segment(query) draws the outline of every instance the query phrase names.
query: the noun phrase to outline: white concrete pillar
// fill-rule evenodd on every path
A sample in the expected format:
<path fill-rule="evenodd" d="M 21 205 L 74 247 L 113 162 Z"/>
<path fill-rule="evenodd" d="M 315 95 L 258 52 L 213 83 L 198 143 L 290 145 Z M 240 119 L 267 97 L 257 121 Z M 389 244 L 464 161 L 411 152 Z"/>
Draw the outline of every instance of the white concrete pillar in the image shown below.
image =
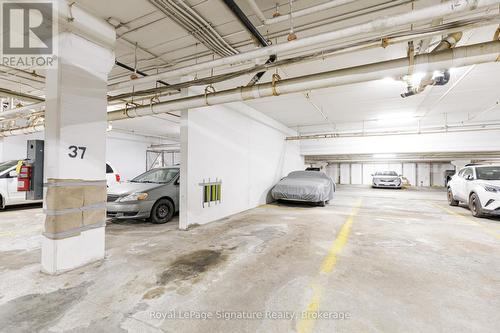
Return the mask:
<path fill-rule="evenodd" d="M 45 193 L 44 206 L 46 214 L 45 230 L 42 242 L 42 271 L 51 274 L 67 271 L 104 258 L 105 251 L 105 204 L 106 198 L 105 163 L 107 116 L 107 77 L 114 63 L 114 54 L 112 50 L 94 43 L 70 32 L 61 32 L 57 38 L 59 55 L 57 68 L 47 70 L 46 89 L 45 135 Z M 115 38 L 115 33 L 111 26 L 104 24 L 100 30 L 104 37 Z"/>

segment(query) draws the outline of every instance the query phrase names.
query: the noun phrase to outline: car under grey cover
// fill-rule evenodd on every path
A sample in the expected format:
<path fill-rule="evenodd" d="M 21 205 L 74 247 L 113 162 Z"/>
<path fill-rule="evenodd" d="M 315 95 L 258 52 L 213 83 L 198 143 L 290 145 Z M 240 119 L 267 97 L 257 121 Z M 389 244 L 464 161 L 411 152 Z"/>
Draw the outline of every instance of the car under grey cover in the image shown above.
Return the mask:
<path fill-rule="evenodd" d="M 271 192 L 272 196 L 275 200 L 280 200 L 303 201 L 317 203 L 324 203 L 334 198 L 335 184 L 332 179 L 323 172 L 319 171 L 294 171 L 277 183 L 273 188 Z"/>

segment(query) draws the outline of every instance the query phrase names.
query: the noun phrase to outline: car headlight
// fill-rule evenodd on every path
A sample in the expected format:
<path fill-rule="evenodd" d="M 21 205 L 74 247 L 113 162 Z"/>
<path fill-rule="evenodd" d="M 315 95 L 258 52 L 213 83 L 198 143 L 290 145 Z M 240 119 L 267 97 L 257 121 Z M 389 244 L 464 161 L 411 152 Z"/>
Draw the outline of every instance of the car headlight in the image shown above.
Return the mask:
<path fill-rule="evenodd" d="M 495 193 L 500 192 L 500 187 L 493 186 L 489 185 L 485 185 L 483 186 L 486 191 Z"/>
<path fill-rule="evenodd" d="M 148 197 L 148 193 L 134 193 L 129 195 L 128 195 L 118 200 L 120 202 L 135 201 L 139 201 L 146 200 Z"/>

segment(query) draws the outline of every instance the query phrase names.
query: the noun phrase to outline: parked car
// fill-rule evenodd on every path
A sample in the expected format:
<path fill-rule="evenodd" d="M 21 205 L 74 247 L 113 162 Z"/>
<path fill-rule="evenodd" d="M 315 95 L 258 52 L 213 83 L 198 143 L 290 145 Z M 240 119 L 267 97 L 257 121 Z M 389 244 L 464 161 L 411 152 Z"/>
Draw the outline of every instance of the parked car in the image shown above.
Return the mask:
<path fill-rule="evenodd" d="M 106 163 L 106 176 L 107 186 L 108 188 L 115 185 L 120 183 L 121 179 L 121 177 L 114 167 L 113 167 L 108 163 Z"/>
<path fill-rule="evenodd" d="M 455 170 L 445 170 L 444 173 L 445 186 L 447 186 L 449 181 L 451 180 L 453 176 L 456 172 Z"/>
<path fill-rule="evenodd" d="M 477 217 L 481 217 L 487 214 L 500 215 L 500 165 L 472 165 L 461 169 L 448 183 L 447 189 L 448 203 L 452 206 L 458 206 L 460 202 L 467 204 L 471 211 L 473 216 Z"/>
<path fill-rule="evenodd" d="M 179 166 L 174 167 L 158 168 L 146 172 L 136 177 L 129 182 L 118 184 L 108 189 L 107 204 L 107 216 L 111 218 L 122 219 L 150 219 L 151 222 L 159 224 L 168 222 L 179 209 Z"/>
<path fill-rule="evenodd" d="M 11 160 L 0 163 L 0 210 L 7 206 L 23 204 L 42 202 L 42 200 L 26 200 L 26 193 L 17 191 L 17 175 L 16 168 L 18 161 L 16 160 Z M 109 187 L 114 185 L 120 183 L 121 178 L 114 168 L 107 163 L 106 166 L 106 174 L 107 186 Z"/>
<path fill-rule="evenodd" d="M 335 191 L 335 184 L 332 179 L 323 172 L 319 171 L 294 171 L 280 181 L 272 188 L 271 193 L 272 197 L 276 200 L 298 201 L 315 203 L 324 206 L 328 201 L 332 199 Z"/>
<path fill-rule="evenodd" d="M 372 188 L 392 188 L 401 189 L 403 184 L 402 176 L 394 171 L 378 171 L 372 175 Z"/>
<path fill-rule="evenodd" d="M 26 196 L 25 192 L 21 192 L 17 191 L 17 175 L 16 168 L 18 161 L 16 160 L 8 160 L 10 161 L 0 162 L 0 209 L 3 209 L 8 206 L 31 203 L 41 202 L 41 200 L 26 200 Z"/>

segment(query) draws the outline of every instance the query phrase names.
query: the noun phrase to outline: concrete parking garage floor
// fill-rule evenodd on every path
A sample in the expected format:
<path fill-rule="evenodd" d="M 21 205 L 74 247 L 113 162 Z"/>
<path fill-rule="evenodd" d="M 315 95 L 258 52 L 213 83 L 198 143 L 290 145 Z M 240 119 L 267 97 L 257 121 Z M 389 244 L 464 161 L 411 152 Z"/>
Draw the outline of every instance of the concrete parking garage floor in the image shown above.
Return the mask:
<path fill-rule="evenodd" d="M 107 229 L 107 255 L 105 260 L 55 277 L 41 274 L 39 241 L 43 216 L 40 208 L 0 212 L 0 331 L 7 332 L 360 332 L 497 332 L 500 325 L 500 219 L 473 219 L 465 207 L 447 207 L 443 190 L 380 190 L 341 186 L 335 199 L 326 208 L 275 204 L 266 205 L 226 219 L 186 231 L 177 231 L 177 221 L 162 226 L 130 221 L 109 223 Z M 196 319 L 200 316 L 213 316 L 206 320 Z M 254 319 L 236 319 L 240 316 L 250 316 Z M 299 317 L 305 312 L 310 314 L 308 318 Z"/>

